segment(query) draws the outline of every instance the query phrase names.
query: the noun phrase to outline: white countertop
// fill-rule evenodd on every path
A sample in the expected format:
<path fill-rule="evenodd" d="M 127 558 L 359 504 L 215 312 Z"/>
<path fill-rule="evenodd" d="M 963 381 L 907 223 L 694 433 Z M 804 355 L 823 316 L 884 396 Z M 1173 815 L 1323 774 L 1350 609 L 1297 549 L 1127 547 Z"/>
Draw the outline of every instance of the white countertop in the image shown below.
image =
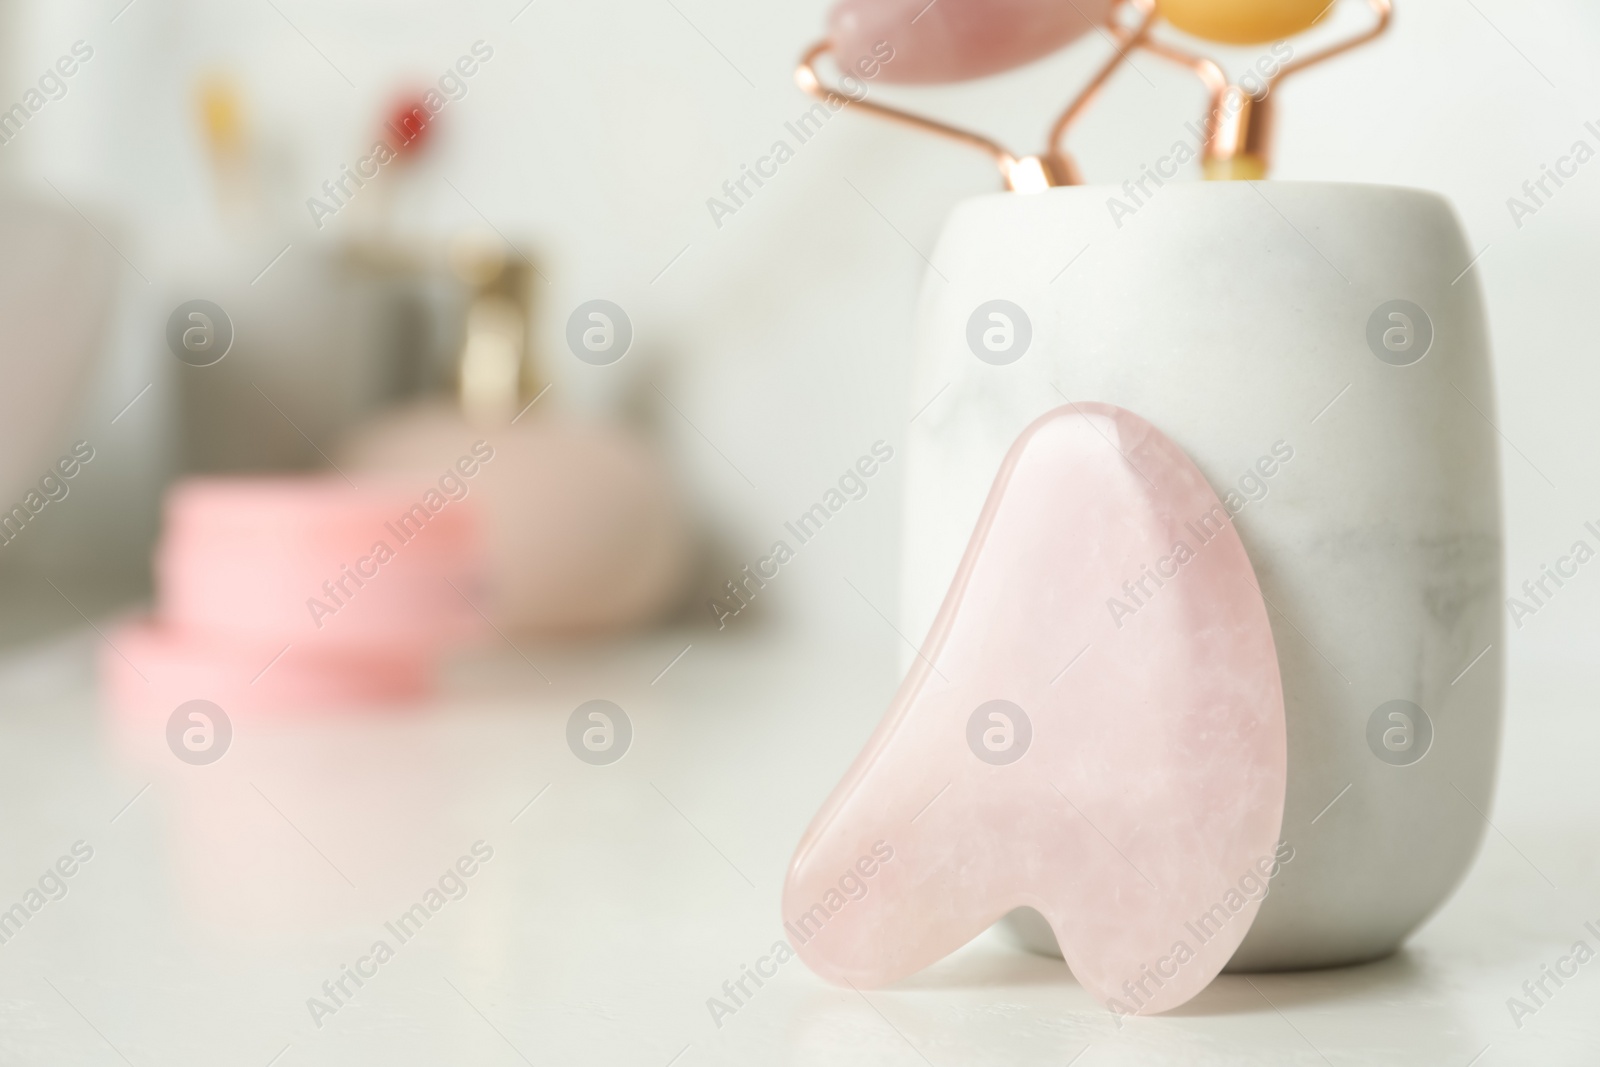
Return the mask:
<path fill-rule="evenodd" d="M 1515 670 L 1494 823 L 1467 881 L 1399 955 L 1369 966 L 1299 974 L 1224 976 L 1179 1012 L 1115 1025 L 1056 960 L 1027 955 L 994 931 L 903 985 L 863 995 L 829 986 L 792 960 L 718 1027 L 706 1003 L 781 936 L 777 898 L 790 853 L 806 822 L 881 715 L 895 685 L 896 639 L 878 619 L 819 643 L 765 626 L 661 634 L 602 648 L 522 647 L 550 682 L 504 647 L 455 670 L 438 705 L 416 711 L 236 722 L 231 750 L 212 766 L 183 765 L 164 746 L 162 722 L 122 722 L 98 709 L 89 670 L 93 633 L 8 654 L 0 668 L 0 906 L 9 909 L 79 840 L 94 853 L 0 950 L 0 1062 L 23 1064 L 620 1064 L 791 1063 L 812 1064 L 1329 1064 L 1600 1064 L 1600 960 L 1588 963 L 1518 1029 L 1505 1002 L 1582 937 L 1584 919 L 1600 927 L 1600 727 L 1586 704 L 1549 678 Z M 636 732 L 629 753 L 613 766 L 586 766 L 564 744 L 566 718 L 579 703 L 602 696 L 626 708 Z M 480 840 L 494 853 L 403 943 L 386 928 Z M 341 1006 L 315 1026 L 306 1002 L 383 938 L 395 951 Z"/>

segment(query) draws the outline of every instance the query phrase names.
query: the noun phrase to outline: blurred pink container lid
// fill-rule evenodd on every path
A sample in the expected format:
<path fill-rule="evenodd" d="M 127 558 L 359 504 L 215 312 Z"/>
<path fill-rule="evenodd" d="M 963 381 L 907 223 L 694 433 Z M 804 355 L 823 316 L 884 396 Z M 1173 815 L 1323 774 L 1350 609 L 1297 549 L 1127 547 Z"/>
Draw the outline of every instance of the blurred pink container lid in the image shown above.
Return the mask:
<path fill-rule="evenodd" d="M 393 484 L 356 490 L 339 478 L 270 478 L 191 479 L 174 487 L 167 496 L 165 533 L 156 558 L 159 620 L 169 627 L 249 638 L 277 638 L 373 648 L 398 645 L 435 646 L 442 637 L 471 633 L 476 615 L 464 596 L 476 600 L 478 546 L 476 515 L 467 500 L 450 501 L 434 490 L 432 498 L 445 504 L 433 513 L 422 500 L 426 491 Z"/>
<path fill-rule="evenodd" d="M 408 650 L 404 654 L 320 648 L 313 642 L 252 643 L 216 639 L 202 633 L 181 633 L 143 620 L 119 626 L 109 637 L 115 648 L 102 646 L 98 666 L 103 696 L 120 711 L 166 715 L 188 700 L 209 699 L 229 713 L 286 712 L 414 701 L 431 691 L 437 653 Z"/>
<path fill-rule="evenodd" d="M 357 489 L 336 476 L 191 478 L 167 492 L 164 533 L 155 558 L 157 601 L 153 617 L 119 629 L 101 658 L 101 677 L 109 697 L 121 708 L 153 704 L 160 711 L 197 697 L 260 710 L 413 699 L 427 693 L 442 648 L 475 635 L 482 625 L 476 612 L 481 554 L 477 515 L 469 500 L 451 500 L 432 487 L 391 481 Z"/>

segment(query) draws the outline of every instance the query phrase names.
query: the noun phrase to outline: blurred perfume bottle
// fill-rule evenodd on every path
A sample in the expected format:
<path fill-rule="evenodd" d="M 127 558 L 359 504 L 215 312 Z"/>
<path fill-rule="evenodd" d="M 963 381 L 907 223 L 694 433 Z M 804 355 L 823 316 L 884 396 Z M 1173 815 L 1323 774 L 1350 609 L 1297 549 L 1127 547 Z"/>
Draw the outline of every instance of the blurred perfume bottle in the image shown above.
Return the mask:
<path fill-rule="evenodd" d="M 367 425 L 346 443 L 340 464 L 359 478 L 365 472 L 433 477 L 475 440 L 486 440 L 496 453 L 473 487 L 485 525 L 488 614 L 501 626 L 552 635 L 578 635 L 617 630 L 649 622 L 677 604 L 686 583 L 692 555 L 692 534 L 683 499 L 669 470 L 641 436 L 624 426 L 563 415 L 539 373 L 531 344 L 532 266 L 500 249 L 459 245 L 451 252 L 452 267 L 470 291 L 457 363 L 456 397 L 408 406 Z"/>

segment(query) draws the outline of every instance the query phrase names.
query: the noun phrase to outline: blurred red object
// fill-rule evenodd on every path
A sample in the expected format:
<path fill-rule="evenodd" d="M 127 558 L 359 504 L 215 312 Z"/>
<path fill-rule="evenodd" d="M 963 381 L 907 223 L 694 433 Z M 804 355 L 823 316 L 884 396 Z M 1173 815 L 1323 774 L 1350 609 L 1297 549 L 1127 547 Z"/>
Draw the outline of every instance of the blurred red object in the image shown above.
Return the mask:
<path fill-rule="evenodd" d="M 421 96 L 404 97 L 392 108 L 387 125 L 399 136 L 396 150 L 398 157 L 405 158 L 419 152 L 428 140 L 432 122 L 432 116 L 425 105 Z"/>

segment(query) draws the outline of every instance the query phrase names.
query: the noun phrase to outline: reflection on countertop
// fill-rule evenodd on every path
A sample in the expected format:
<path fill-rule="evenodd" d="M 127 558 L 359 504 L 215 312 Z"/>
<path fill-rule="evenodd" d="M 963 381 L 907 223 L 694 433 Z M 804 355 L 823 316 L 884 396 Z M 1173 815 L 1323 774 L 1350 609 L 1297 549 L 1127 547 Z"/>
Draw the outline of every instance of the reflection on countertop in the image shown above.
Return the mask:
<path fill-rule="evenodd" d="M 18 901 L 78 841 L 94 851 L 52 899 L 0 942 L 0 1058 L 22 1062 L 89 1062 L 118 1052 L 134 1063 L 549 1062 L 744 1063 L 784 1058 L 795 1063 L 965 1062 L 1222 1064 L 1471 1062 L 1574 1064 L 1600 1043 L 1600 983 L 1581 973 L 1517 1029 L 1504 1007 L 1525 980 L 1571 947 L 1600 894 L 1592 847 L 1600 814 L 1585 768 L 1600 729 L 1575 701 L 1513 698 L 1496 826 L 1467 882 L 1399 956 L 1364 967 L 1296 974 L 1224 976 L 1179 1013 L 1117 1024 L 1075 984 L 1062 962 L 1026 954 L 995 931 L 889 991 L 832 988 L 792 960 L 730 1016 L 706 1007 L 782 936 L 777 897 L 794 842 L 886 708 L 896 684 L 896 634 L 867 611 L 822 638 L 771 626 L 665 631 L 610 645 L 502 645 L 453 663 L 439 699 L 427 706 L 343 715 L 236 716 L 224 757 L 199 766 L 174 757 L 162 718 L 115 718 L 97 707 L 89 666 L 100 640 L 90 629 L 0 657 L 0 810 L 28 815 L 6 820 L 0 838 L 0 909 Z M 612 701 L 632 722 L 631 745 L 621 760 L 597 765 L 569 749 L 569 718 L 589 700 Z"/>

